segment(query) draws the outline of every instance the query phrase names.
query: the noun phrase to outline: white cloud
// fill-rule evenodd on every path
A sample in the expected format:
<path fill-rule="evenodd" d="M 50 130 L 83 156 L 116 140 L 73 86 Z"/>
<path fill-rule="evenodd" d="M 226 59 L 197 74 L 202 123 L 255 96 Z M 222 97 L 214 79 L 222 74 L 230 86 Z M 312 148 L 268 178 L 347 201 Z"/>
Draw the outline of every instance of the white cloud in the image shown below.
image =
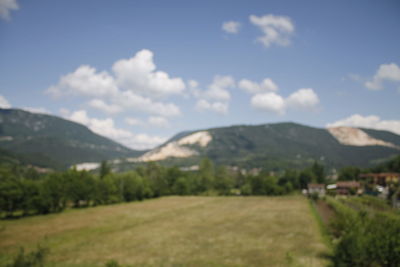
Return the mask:
<path fill-rule="evenodd" d="M 166 103 L 154 101 L 150 98 L 141 96 L 134 93 L 130 91 L 123 91 L 119 95 L 112 100 L 117 105 L 122 107 L 125 109 L 129 109 L 141 111 L 152 114 L 165 116 L 168 117 L 177 116 L 181 114 L 179 107 L 172 103 Z"/>
<path fill-rule="evenodd" d="M 217 100 L 226 101 L 230 100 L 230 94 L 228 89 L 230 88 L 234 88 L 235 86 L 235 82 L 232 76 L 224 76 L 216 75 L 212 83 L 204 93 L 204 97 L 211 99 Z"/>
<path fill-rule="evenodd" d="M 290 36 L 294 33 L 295 29 L 294 25 L 289 17 L 283 16 L 277 16 L 270 14 L 259 17 L 252 14 L 249 18 L 251 23 L 259 28 L 264 34 L 264 35 L 256 39 L 260 42 L 266 47 L 268 47 L 273 44 L 284 46 L 290 45 Z"/>
<path fill-rule="evenodd" d="M 0 18 L 4 19 L 5 20 L 9 20 L 10 18 L 10 11 L 13 10 L 18 10 L 19 8 L 18 3 L 17 5 L 17 0 L 0 0 Z"/>
<path fill-rule="evenodd" d="M 241 24 L 239 22 L 235 21 L 227 21 L 222 24 L 222 30 L 230 34 L 237 34 L 239 31 L 241 27 Z"/>
<path fill-rule="evenodd" d="M 196 80 L 189 80 L 188 83 L 189 87 L 192 88 L 196 88 L 200 85 L 199 84 Z"/>
<path fill-rule="evenodd" d="M 267 93 L 263 93 L 254 95 L 251 99 L 251 104 L 254 108 L 262 110 L 269 112 L 273 112 L 282 115 L 285 113 L 285 102 L 284 98 L 277 94 L 273 92 L 269 92 Z"/>
<path fill-rule="evenodd" d="M 11 104 L 8 101 L 4 96 L 0 95 L 0 108 L 7 109 L 11 108 Z"/>
<path fill-rule="evenodd" d="M 400 68 L 397 64 L 393 63 L 389 63 L 391 64 L 383 64 L 379 66 L 379 68 L 376 73 L 373 77 L 372 80 L 366 82 L 365 85 L 368 89 L 373 90 L 381 90 L 383 89 L 383 85 L 385 81 L 398 82 L 400 82 Z"/>
<path fill-rule="evenodd" d="M 129 125 L 134 126 L 143 124 L 143 122 L 139 119 L 131 117 L 126 117 L 124 121 Z"/>
<path fill-rule="evenodd" d="M 60 97 L 64 95 L 80 95 L 100 97 L 114 95 L 118 92 L 118 88 L 115 84 L 113 77 L 104 71 L 99 73 L 97 73 L 96 69 L 90 66 L 86 65 L 82 65 L 72 73 L 70 73 L 61 77 L 59 83 L 56 85 L 52 86 L 46 90 L 47 93 L 55 97 Z"/>
<path fill-rule="evenodd" d="M 382 120 L 379 116 L 373 115 L 368 116 L 364 116 L 357 114 L 355 114 L 348 117 L 326 125 L 326 127 L 335 127 L 342 126 L 357 127 L 374 129 L 391 131 L 392 132 L 400 135 L 400 120 Z"/>
<path fill-rule="evenodd" d="M 96 97 L 88 103 L 90 107 L 101 110 L 109 114 L 113 114 L 128 110 L 134 110 L 167 117 L 181 115 L 179 107 L 172 103 L 166 103 L 153 100 L 152 97 L 173 93 L 177 93 L 184 89 L 185 85 L 180 78 L 169 79 L 167 74 L 160 72 L 154 72 L 155 66 L 152 60 L 152 52 L 148 50 L 141 50 L 133 58 L 126 60 L 121 60 L 116 62 L 113 67 L 117 78 L 104 71 L 98 73 L 95 68 L 87 65 L 82 65 L 72 73 L 62 76 L 57 85 L 52 86 L 45 91 L 55 97 L 70 95 Z M 119 84 L 123 86 L 130 85 L 124 91 L 116 85 Z M 132 87 L 134 83 L 136 87 Z"/>
<path fill-rule="evenodd" d="M 282 115 L 286 113 L 286 110 L 291 108 L 305 110 L 315 110 L 319 103 L 319 98 L 312 88 L 304 88 L 296 91 L 289 96 L 290 97 L 285 98 L 278 94 L 274 92 L 260 93 L 253 96 L 251 100 L 251 104 L 254 108 L 270 112 L 273 112 Z"/>
<path fill-rule="evenodd" d="M 109 104 L 105 103 L 103 100 L 99 99 L 93 99 L 88 103 L 90 107 L 98 109 L 106 113 L 110 114 L 114 114 L 118 113 L 122 111 L 121 107 L 117 105 Z"/>
<path fill-rule="evenodd" d="M 133 136 L 135 137 L 127 141 L 126 144 L 129 147 L 142 150 L 147 149 L 151 149 L 160 145 L 167 141 L 169 139 L 162 137 L 156 136 L 152 136 L 145 134 L 138 134 Z"/>
<path fill-rule="evenodd" d="M 60 108 L 59 111 L 59 115 L 60 113 L 62 117 L 68 117 L 70 113 L 70 111 L 68 109 L 64 108 Z"/>
<path fill-rule="evenodd" d="M 236 85 L 234 80 L 232 76 L 226 75 L 227 76 L 216 75 L 214 78 L 212 83 L 208 86 L 207 90 L 201 90 L 197 88 L 198 83 L 196 87 L 192 87 L 191 90 L 192 95 L 199 99 L 196 104 L 195 109 L 199 111 L 212 111 L 221 114 L 227 114 L 229 106 L 229 101 L 231 97 L 229 90 L 230 88 L 234 88 Z"/>
<path fill-rule="evenodd" d="M 196 109 L 200 111 L 210 110 L 211 111 L 222 114 L 227 114 L 229 105 L 227 102 L 218 102 L 220 101 L 211 102 L 204 99 L 200 99 L 196 104 Z"/>
<path fill-rule="evenodd" d="M 51 114 L 51 112 L 45 108 L 43 107 L 25 107 L 21 109 L 23 109 L 23 110 L 34 113 L 43 114 Z"/>
<path fill-rule="evenodd" d="M 163 117 L 157 116 L 151 116 L 150 118 L 149 116 L 148 122 L 150 125 L 158 127 L 163 128 L 169 127 L 169 123 L 167 119 Z"/>
<path fill-rule="evenodd" d="M 136 53 L 136 55 L 129 59 L 123 59 L 116 62 L 112 68 L 115 74 L 117 83 L 121 88 L 134 92 L 147 95 L 152 97 L 157 96 L 157 97 L 182 93 L 185 88 L 185 84 L 181 78 L 170 78 L 168 73 L 161 71 L 156 71 L 156 66 L 153 61 L 153 52 L 145 49 Z"/>
<path fill-rule="evenodd" d="M 290 107 L 307 110 L 315 110 L 315 109 L 319 103 L 319 98 L 313 90 L 314 89 L 308 88 L 303 88 L 293 93 L 287 98 L 286 103 L 287 106 Z"/>
<path fill-rule="evenodd" d="M 271 91 L 278 91 L 278 86 L 269 78 L 265 78 L 261 83 L 257 83 L 250 80 L 244 79 L 243 79 L 239 82 L 238 87 L 252 94 L 254 94 Z"/>
<path fill-rule="evenodd" d="M 124 129 L 118 128 L 114 125 L 113 119 L 109 118 L 104 119 L 90 118 L 85 110 L 79 110 L 72 113 L 67 119 L 80 123 L 86 126 L 94 132 L 114 140 L 124 145 L 133 149 L 148 149 L 153 148 L 158 145 L 166 141 L 166 138 L 157 136 L 151 136 L 144 134 L 134 134 L 131 132 Z"/>

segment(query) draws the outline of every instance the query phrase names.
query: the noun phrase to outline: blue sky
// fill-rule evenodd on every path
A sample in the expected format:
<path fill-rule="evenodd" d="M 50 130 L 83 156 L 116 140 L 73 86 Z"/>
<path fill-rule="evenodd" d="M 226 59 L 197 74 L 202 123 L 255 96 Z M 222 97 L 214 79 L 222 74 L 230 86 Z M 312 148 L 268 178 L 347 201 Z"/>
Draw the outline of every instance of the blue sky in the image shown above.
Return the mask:
<path fill-rule="evenodd" d="M 93 130 L 131 147 L 140 149 L 153 147 L 180 131 L 238 124 L 256 124 L 289 121 L 320 127 L 344 125 L 384 129 L 400 134 L 400 1 L 392 1 L 126 1 L 90 1 L 0 0 L 0 107 L 13 107 L 49 113 L 83 123 Z"/>

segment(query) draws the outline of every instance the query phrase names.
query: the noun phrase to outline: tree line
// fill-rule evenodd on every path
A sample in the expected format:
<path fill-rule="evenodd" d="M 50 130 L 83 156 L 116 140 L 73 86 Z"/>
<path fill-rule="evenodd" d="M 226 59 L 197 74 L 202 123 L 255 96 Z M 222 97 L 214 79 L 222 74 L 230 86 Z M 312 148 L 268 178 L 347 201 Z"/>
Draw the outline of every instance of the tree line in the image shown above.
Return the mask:
<path fill-rule="evenodd" d="M 243 174 L 242 172 L 234 172 L 223 166 L 216 166 L 207 158 L 201 161 L 198 171 L 193 172 L 183 171 L 176 167 L 164 167 L 155 163 L 150 163 L 145 166 L 140 166 L 134 170 L 122 173 L 113 173 L 106 162 L 102 163 L 99 173 L 95 174 L 85 171 L 79 171 L 72 169 L 62 172 L 54 172 L 47 174 L 39 174 L 32 168 L 24 168 L 20 166 L 0 166 L 0 214 L 5 217 L 21 216 L 59 212 L 67 208 L 76 208 L 135 201 L 171 195 L 282 195 L 291 193 L 295 190 L 306 188 L 310 181 L 319 182 L 324 178 L 322 165 L 315 163 L 310 167 L 301 171 L 289 170 L 278 176 L 271 173 L 263 172 L 256 175 Z"/>

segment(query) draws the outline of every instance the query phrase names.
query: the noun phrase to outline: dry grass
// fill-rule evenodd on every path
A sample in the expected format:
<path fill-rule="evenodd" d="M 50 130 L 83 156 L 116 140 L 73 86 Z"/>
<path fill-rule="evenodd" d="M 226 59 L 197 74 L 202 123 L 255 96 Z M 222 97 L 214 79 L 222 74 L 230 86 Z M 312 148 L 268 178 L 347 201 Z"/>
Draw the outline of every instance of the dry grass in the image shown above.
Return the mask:
<path fill-rule="evenodd" d="M 0 222 L 0 264 L 7 261 L 16 253 L 19 245 L 31 249 L 41 242 L 50 248 L 49 266 L 103 266 L 109 259 L 116 259 L 119 263 L 137 266 L 317 266 L 324 266 L 326 262 L 321 256 L 328 251 L 323 243 L 317 225 L 312 216 L 306 199 L 300 196 L 283 197 L 168 197 L 140 202 L 69 211 L 64 213 Z"/>

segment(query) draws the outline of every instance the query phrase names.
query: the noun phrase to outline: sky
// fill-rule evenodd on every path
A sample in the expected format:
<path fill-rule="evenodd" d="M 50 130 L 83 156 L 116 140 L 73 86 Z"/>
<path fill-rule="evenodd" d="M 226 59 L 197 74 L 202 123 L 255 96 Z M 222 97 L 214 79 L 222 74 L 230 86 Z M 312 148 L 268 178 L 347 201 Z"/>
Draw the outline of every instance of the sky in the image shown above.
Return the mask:
<path fill-rule="evenodd" d="M 384 129 L 400 134 L 400 0 L 366 1 L 267 1 L 201 1 L 57 0 L 0 0 L 0 107 L 25 109 L 32 112 L 52 114 L 86 125 L 93 131 L 135 149 L 148 149 L 157 146 L 181 131 L 194 130 L 242 124 L 249 125 L 290 121 L 316 127 L 348 126 Z"/>

